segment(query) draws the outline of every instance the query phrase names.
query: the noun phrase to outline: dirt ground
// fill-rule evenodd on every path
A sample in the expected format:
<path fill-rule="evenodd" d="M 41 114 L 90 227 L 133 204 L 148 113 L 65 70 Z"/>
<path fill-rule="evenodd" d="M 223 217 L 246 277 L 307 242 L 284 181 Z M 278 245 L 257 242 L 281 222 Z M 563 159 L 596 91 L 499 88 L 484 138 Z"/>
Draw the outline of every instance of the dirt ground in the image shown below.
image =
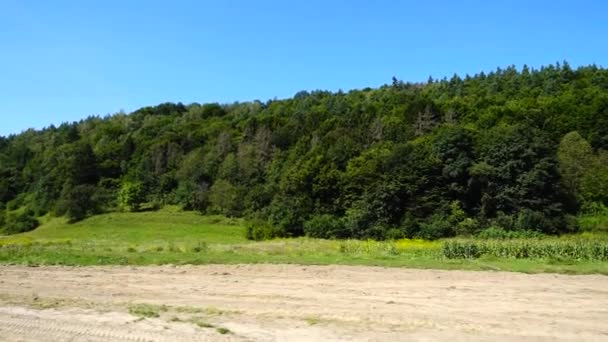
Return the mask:
<path fill-rule="evenodd" d="M 608 340 L 608 276 L 527 275 L 515 273 L 423 270 L 365 267 L 274 265 L 211 265 L 207 266 L 109 267 L 42 267 L 0 266 L 0 341 L 278 341 L 405 341 L 456 341 L 485 340 L 489 341 L 552 340 Z M 129 311 L 146 303 L 159 317 L 141 317 Z"/>

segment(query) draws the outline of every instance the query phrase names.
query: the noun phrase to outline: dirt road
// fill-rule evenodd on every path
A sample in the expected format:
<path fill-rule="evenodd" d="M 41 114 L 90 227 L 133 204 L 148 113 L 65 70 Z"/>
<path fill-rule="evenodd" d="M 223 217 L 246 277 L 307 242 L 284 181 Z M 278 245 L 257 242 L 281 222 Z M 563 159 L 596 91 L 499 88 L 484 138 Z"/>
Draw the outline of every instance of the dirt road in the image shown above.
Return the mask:
<path fill-rule="evenodd" d="M 424 341 L 443 340 L 457 341 L 466 340 L 608 340 L 608 276 L 529 275 L 513 273 L 394 269 L 366 267 L 272 265 L 212 265 L 208 266 L 110 267 L 40 267 L 0 266 L 0 341 L 193 341 L 208 340 L 231 341 L 416 340 Z"/>

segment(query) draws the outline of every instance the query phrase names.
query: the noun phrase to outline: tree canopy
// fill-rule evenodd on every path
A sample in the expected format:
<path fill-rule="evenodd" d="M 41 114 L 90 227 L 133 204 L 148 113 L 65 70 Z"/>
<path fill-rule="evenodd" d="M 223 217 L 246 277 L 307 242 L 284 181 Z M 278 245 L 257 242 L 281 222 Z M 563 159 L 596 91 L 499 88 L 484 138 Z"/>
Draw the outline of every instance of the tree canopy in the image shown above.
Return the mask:
<path fill-rule="evenodd" d="M 408 84 L 393 77 L 391 84 L 347 92 L 303 91 L 288 99 L 226 104 L 168 103 L 104 117 L 92 116 L 82 120 L 0 138 L 0 225 L 5 226 L 21 213 L 67 215 L 73 222 L 104 211 L 151 209 L 170 204 L 190 210 L 234 216 L 247 216 L 257 223 L 249 235 L 262 237 L 307 235 L 326 238 L 389 238 L 418 236 L 432 238 L 473 233 L 488 226 L 556 233 L 576 230 L 572 215 L 608 202 L 608 70 L 592 65 L 572 70 L 566 62 L 537 69 L 508 67 L 476 75 Z"/>

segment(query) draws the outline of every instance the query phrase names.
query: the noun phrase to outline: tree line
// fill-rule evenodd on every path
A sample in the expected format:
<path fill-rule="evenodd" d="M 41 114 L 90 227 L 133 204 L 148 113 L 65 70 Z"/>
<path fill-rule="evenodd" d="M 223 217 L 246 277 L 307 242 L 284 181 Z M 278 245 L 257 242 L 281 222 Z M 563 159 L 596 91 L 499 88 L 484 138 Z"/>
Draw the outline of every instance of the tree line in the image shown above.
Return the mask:
<path fill-rule="evenodd" d="M 94 116 L 78 121 L 0 138 L 0 225 L 5 233 L 14 233 L 36 228 L 38 217 L 48 214 L 68 217 L 72 223 L 102 212 L 121 210 L 152 210 L 167 205 L 178 205 L 188 210 L 249 218 L 248 236 L 253 239 L 306 235 L 325 238 L 388 238 L 411 237 L 435 238 L 476 233 L 489 227 L 511 230 L 531 230 L 551 234 L 576 231 L 575 215 L 596 210 L 608 204 L 608 70 L 594 65 L 573 69 L 565 62 L 536 69 L 510 67 L 476 75 L 414 83 L 397 80 L 374 89 L 370 88 L 347 91 L 301 91 L 289 99 L 226 104 L 167 103 L 103 117 Z"/>

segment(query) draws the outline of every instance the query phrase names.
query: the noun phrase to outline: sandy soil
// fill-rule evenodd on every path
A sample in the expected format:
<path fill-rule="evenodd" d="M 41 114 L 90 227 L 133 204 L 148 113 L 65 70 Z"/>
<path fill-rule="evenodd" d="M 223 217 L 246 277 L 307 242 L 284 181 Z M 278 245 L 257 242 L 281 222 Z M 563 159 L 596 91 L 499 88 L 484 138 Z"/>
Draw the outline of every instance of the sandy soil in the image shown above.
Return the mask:
<path fill-rule="evenodd" d="M 211 265 L 207 266 L 111 267 L 42 267 L 0 266 L 0 341 L 191 341 L 198 340 L 241 341 L 294 341 L 379 340 L 384 341 L 485 340 L 489 341 L 534 340 L 608 340 L 608 276 L 529 275 L 514 273 L 395 269 L 368 267 L 274 265 Z M 166 306 L 159 309 L 160 317 L 145 319 L 129 314 L 129 308 L 142 303 Z M 221 334 L 216 327 L 228 328 L 229 333 Z M 204 322 L 206 327 L 200 327 L 192 322 Z"/>

